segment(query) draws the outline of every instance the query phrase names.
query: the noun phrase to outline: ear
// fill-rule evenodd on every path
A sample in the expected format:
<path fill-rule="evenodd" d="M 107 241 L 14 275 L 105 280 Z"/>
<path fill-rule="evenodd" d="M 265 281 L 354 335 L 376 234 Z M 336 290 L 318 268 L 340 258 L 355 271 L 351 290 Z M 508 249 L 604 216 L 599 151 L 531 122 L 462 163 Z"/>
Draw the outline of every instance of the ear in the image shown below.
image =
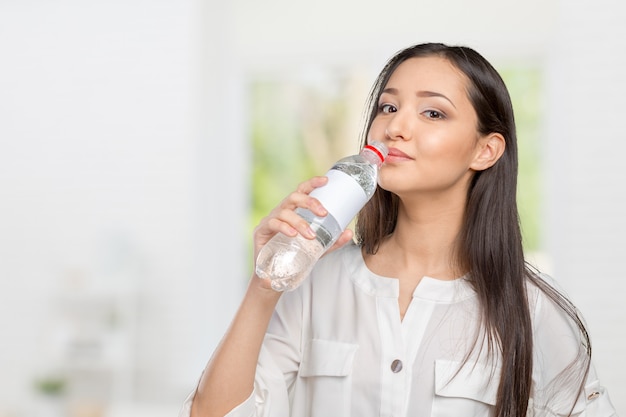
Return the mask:
<path fill-rule="evenodd" d="M 476 171 L 482 171 L 492 166 L 497 162 L 504 152 L 506 146 L 506 142 L 503 136 L 498 133 L 492 133 L 479 139 L 477 147 L 477 152 L 470 166 L 470 168 Z"/>

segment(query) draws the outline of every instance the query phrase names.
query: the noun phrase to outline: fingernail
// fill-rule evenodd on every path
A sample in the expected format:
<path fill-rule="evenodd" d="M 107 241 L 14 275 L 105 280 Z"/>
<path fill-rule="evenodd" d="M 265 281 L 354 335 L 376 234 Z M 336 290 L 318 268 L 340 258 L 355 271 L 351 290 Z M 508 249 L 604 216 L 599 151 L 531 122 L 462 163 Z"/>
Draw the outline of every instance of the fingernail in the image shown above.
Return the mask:
<path fill-rule="evenodd" d="M 316 234 L 313 230 L 313 229 L 309 227 L 308 229 L 307 227 L 306 234 L 310 237 L 315 237 L 316 235 Z"/>

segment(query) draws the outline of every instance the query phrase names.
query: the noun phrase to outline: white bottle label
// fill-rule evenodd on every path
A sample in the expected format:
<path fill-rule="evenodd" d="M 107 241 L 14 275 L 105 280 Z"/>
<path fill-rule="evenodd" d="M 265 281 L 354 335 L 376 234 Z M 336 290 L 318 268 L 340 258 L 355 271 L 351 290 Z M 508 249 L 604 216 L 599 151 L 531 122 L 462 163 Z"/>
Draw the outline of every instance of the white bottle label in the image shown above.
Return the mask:
<path fill-rule="evenodd" d="M 358 212 L 366 203 L 368 199 L 366 194 L 362 187 L 349 175 L 343 172 L 336 170 L 330 170 L 326 174 L 329 180 L 325 186 L 315 189 L 309 194 L 319 200 L 326 210 L 335 218 L 342 230 L 346 228 L 350 222 Z"/>

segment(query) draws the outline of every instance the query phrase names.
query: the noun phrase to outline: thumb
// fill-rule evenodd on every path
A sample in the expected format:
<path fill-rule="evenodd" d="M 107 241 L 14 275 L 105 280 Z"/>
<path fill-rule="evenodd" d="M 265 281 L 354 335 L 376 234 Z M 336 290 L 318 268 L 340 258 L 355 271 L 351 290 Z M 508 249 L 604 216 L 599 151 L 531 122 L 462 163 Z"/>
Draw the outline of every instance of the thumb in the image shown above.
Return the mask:
<path fill-rule="evenodd" d="M 329 249 L 326 253 L 328 253 L 339 248 L 352 241 L 354 235 L 353 231 L 349 229 L 345 229 L 335 243 Z"/>

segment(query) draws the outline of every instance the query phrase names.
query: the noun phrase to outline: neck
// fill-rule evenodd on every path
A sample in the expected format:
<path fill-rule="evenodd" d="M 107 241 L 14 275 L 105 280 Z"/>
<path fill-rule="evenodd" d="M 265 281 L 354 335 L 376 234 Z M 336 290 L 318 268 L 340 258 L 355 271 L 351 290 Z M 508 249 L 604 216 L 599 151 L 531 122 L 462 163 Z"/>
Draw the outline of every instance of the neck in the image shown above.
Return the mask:
<path fill-rule="evenodd" d="M 425 196 L 408 199 L 401 199 L 395 231 L 380 247 L 383 257 L 389 260 L 387 267 L 394 276 L 410 275 L 427 276 L 442 279 L 454 279 L 462 275 L 466 271 L 461 271 L 455 259 L 456 246 L 465 211 L 465 199 L 457 199 L 450 201 L 431 196 Z"/>

